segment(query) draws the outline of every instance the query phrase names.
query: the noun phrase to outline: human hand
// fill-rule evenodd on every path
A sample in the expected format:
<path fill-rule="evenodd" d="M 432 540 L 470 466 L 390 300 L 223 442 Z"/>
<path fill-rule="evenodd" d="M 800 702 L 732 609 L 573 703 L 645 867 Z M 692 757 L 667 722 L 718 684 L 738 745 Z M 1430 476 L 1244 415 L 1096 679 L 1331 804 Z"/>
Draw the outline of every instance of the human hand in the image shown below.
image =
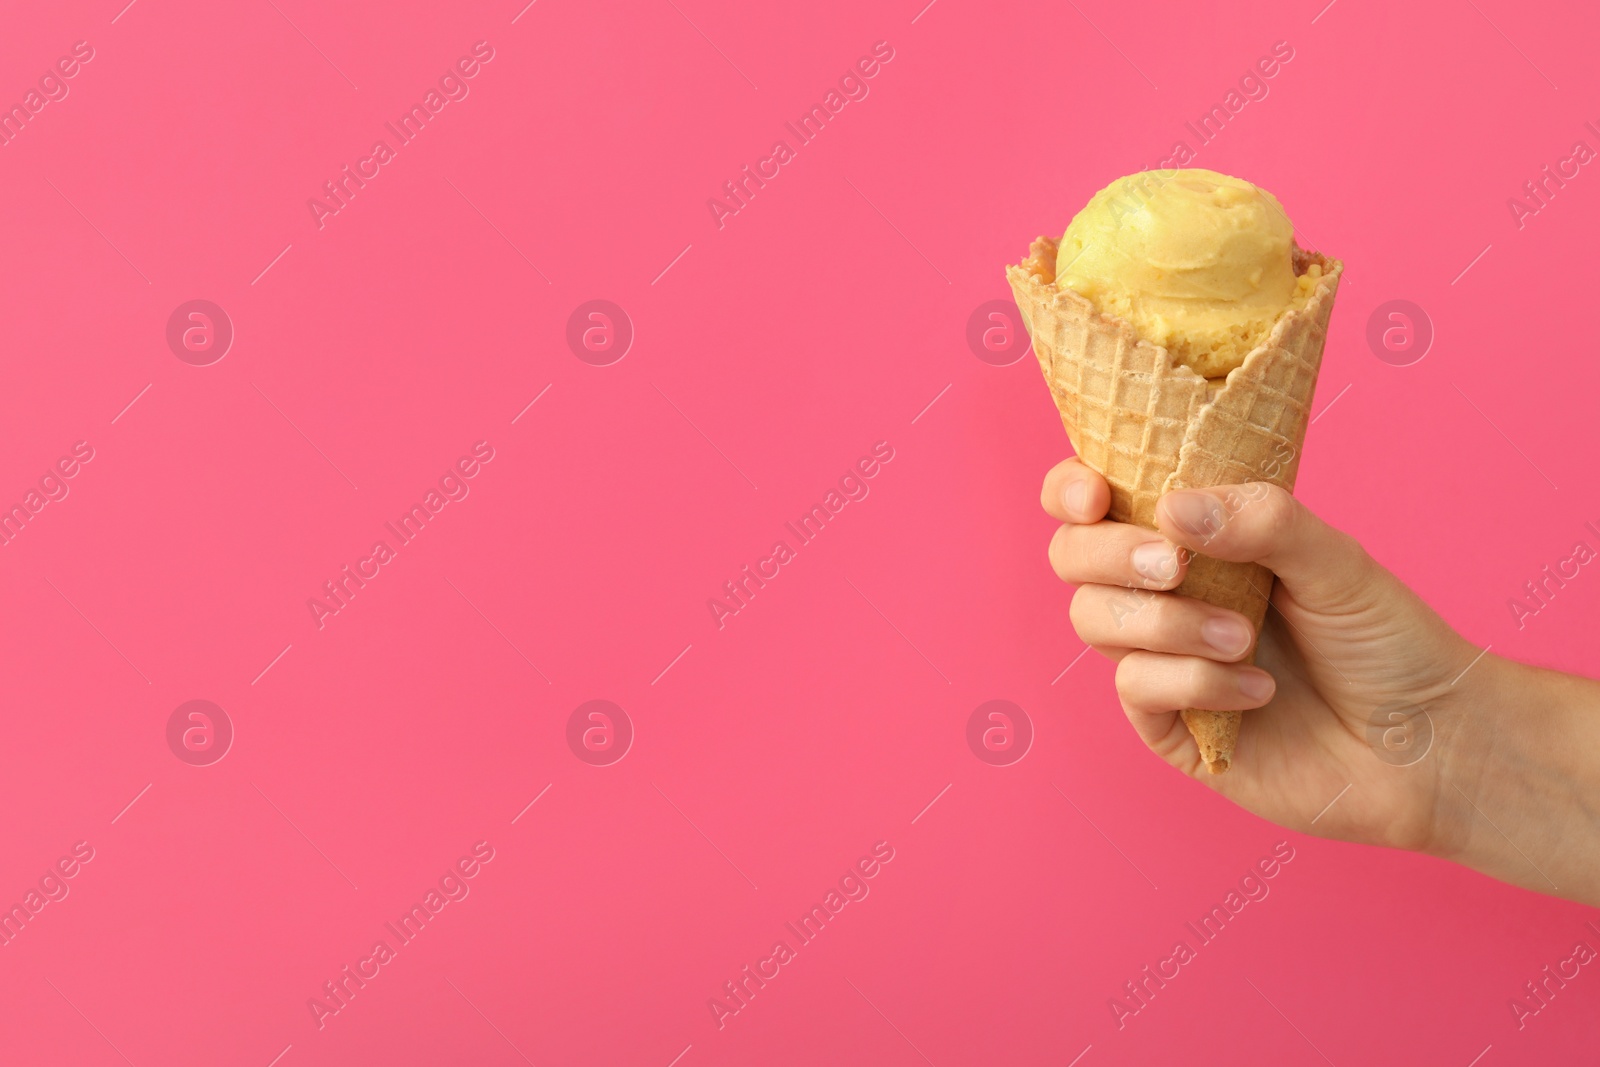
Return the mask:
<path fill-rule="evenodd" d="M 1457 721 L 1504 661 L 1475 663 L 1480 653 L 1351 538 L 1324 523 L 1288 493 L 1267 483 L 1170 492 L 1157 507 L 1159 532 L 1103 520 L 1111 499 L 1104 479 L 1079 461 L 1070 458 L 1047 474 L 1041 495 L 1046 512 L 1063 522 L 1048 550 L 1056 574 L 1077 585 L 1070 616 L 1081 639 L 1117 664 L 1116 685 L 1125 713 L 1144 742 L 1166 761 L 1257 815 L 1302 832 L 1406 849 L 1438 849 L 1445 835 L 1439 823 L 1445 762 L 1441 757 L 1400 768 L 1377 756 L 1368 728 L 1390 709 L 1406 713 L 1425 706 L 1434 724 Z M 1251 630 L 1243 615 L 1168 592 L 1183 580 L 1189 551 L 1225 560 L 1260 562 L 1278 575 L 1252 667 L 1244 664 L 1251 646 Z M 1177 708 L 1246 711 L 1230 771 L 1208 775 Z"/>

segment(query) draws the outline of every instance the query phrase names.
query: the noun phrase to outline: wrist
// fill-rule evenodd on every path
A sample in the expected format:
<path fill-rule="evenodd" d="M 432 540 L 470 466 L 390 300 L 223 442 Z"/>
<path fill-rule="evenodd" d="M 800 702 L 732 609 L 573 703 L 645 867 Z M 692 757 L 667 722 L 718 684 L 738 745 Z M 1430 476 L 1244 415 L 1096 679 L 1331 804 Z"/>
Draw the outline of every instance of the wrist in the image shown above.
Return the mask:
<path fill-rule="evenodd" d="M 1431 784 L 1432 832 L 1423 852 L 1475 868 L 1474 852 L 1482 848 L 1479 820 L 1471 799 L 1481 793 L 1498 748 L 1516 745 L 1515 738 L 1502 738 L 1507 695 L 1515 689 L 1519 665 L 1488 653 L 1465 673 L 1429 711 L 1435 718 L 1432 756 L 1436 760 Z"/>
<path fill-rule="evenodd" d="M 1574 837 L 1590 841 L 1600 831 L 1591 797 L 1600 796 L 1600 772 L 1593 754 L 1600 750 L 1600 684 L 1487 655 L 1464 675 L 1440 703 L 1434 725 L 1438 759 L 1434 778 L 1433 831 L 1425 851 L 1527 889 L 1593 902 L 1600 896 L 1600 862 L 1569 847 Z"/>

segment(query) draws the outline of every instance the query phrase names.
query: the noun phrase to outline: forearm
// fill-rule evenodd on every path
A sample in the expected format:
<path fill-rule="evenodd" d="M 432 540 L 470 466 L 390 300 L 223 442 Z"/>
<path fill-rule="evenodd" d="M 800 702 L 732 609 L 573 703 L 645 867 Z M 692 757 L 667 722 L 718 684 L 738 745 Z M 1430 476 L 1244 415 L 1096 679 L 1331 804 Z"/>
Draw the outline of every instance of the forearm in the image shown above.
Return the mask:
<path fill-rule="evenodd" d="M 1600 907 L 1600 683 L 1485 656 L 1462 699 L 1437 726 L 1440 763 L 1435 801 L 1437 831 L 1429 851 L 1504 881 L 1545 893 Z"/>

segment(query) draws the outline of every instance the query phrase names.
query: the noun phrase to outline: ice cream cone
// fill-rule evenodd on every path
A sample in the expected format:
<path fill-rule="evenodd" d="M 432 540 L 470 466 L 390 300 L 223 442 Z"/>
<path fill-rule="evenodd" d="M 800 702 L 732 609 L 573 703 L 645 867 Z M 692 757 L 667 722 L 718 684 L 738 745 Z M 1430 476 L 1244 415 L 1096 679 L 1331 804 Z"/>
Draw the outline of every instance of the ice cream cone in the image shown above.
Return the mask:
<path fill-rule="evenodd" d="M 1209 380 L 1173 360 L 1166 349 L 1140 338 L 1126 322 L 1102 315 L 1086 297 L 1055 284 L 1057 241 L 1040 236 L 1022 264 L 1007 267 L 1007 277 L 1069 437 L 1080 458 L 1106 478 L 1111 488 L 1110 519 L 1155 529 L 1155 504 L 1169 490 L 1265 481 L 1293 491 L 1327 329 L 1343 265 L 1295 247 L 1294 272 L 1303 276 L 1314 263 L 1322 270 L 1306 302 L 1286 310 L 1267 336 L 1224 381 Z M 1274 578 L 1267 568 L 1195 555 L 1177 592 L 1243 613 L 1259 635 Z M 1233 758 L 1242 712 L 1186 709 L 1181 714 L 1210 772 L 1222 773 Z"/>

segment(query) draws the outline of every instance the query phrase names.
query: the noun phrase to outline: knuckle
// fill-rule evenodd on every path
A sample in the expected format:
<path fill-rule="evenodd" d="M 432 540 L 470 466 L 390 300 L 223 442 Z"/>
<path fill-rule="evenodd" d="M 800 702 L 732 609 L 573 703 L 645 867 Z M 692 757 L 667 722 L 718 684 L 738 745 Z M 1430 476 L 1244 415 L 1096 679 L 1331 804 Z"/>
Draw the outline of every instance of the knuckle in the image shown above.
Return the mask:
<path fill-rule="evenodd" d="M 1145 643 L 1139 639 L 1149 630 L 1151 619 L 1147 612 L 1157 598 L 1156 594 L 1145 590 L 1117 587 L 1106 587 L 1111 593 L 1106 602 L 1105 620 L 1120 634 L 1124 643 Z"/>
<path fill-rule="evenodd" d="M 1360 572 L 1367 572 L 1374 568 L 1381 568 L 1363 545 L 1353 536 L 1341 530 L 1330 528 L 1329 530 L 1335 544 L 1339 550 L 1339 554 L 1346 556 Z"/>
<path fill-rule="evenodd" d="M 1097 524 L 1083 529 L 1087 530 L 1086 545 L 1090 561 L 1098 574 L 1117 576 L 1117 580 L 1133 581 L 1127 574 L 1130 568 L 1128 547 L 1124 544 L 1121 538 L 1114 535 L 1109 525 Z"/>
<path fill-rule="evenodd" d="M 1069 619 L 1078 635 L 1087 641 L 1086 633 L 1093 618 L 1094 602 L 1099 598 L 1094 585 L 1080 585 L 1073 595 L 1069 607 Z"/>
<path fill-rule="evenodd" d="M 1114 676 L 1115 688 L 1120 698 L 1125 701 L 1136 695 L 1143 685 L 1147 676 L 1146 668 L 1147 656 L 1136 651 L 1125 656 L 1118 662 Z"/>
<path fill-rule="evenodd" d="M 1146 598 L 1144 628 L 1149 643 L 1175 644 L 1180 627 L 1179 615 L 1181 611 L 1181 603 L 1171 596 L 1153 592 L 1143 594 Z"/>
<path fill-rule="evenodd" d="M 1298 507 L 1294 498 L 1287 490 L 1275 485 L 1261 483 L 1264 490 L 1257 505 L 1264 534 L 1273 543 L 1278 543 L 1288 536 L 1297 518 Z"/>
<path fill-rule="evenodd" d="M 1052 568 L 1061 580 L 1072 581 L 1070 568 L 1071 548 L 1069 541 L 1072 528 L 1068 525 L 1062 525 L 1053 533 L 1047 552 L 1047 556 Z"/>
<path fill-rule="evenodd" d="M 1201 697 L 1208 691 L 1212 678 L 1211 665 L 1203 659 L 1191 658 L 1183 661 L 1177 673 L 1177 687 L 1190 700 Z"/>

